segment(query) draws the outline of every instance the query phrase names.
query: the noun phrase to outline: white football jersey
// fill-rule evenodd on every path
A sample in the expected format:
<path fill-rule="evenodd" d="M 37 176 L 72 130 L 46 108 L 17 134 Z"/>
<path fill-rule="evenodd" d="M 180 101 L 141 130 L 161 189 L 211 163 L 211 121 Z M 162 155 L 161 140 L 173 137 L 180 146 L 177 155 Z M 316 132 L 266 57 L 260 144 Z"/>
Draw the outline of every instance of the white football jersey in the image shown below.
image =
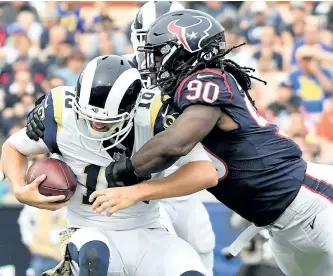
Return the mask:
<path fill-rule="evenodd" d="M 158 109 L 161 108 L 161 93 L 160 88 L 156 87 L 153 89 L 143 89 L 142 91 L 143 97 L 142 102 L 146 103 L 146 105 L 141 103 L 141 107 L 148 106 L 149 101 L 156 103 L 152 106 L 149 106 L 148 110 L 139 107 L 138 113 L 137 114 L 136 121 L 139 125 L 143 127 L 145 126 L 154 129 L 154 125 L 160 123 L 156 118 Z M 130 60 L 138 68 L 138 62 L 135 53 L 123 55 L 126 59 Z M 177 166 L 173 165 L 163 172 L 165 177 L 175 172 L 178 168 Z M 192 196 L 191 195 L 176 198 L 179 200 L 185 200 Z M 159 116 L 164 116 L 164 118 L 169 118 L 170 114 L 163 114 Z M 154 94 L 154 97 L 150 100 L 150 95 Z M 146 86 L 147 84 L 145 81 L 144 83 Z"/>
<path fill-rule="evenodd" d="M 73 100 L 75 93 L 74 87 L 66 86 L 62 86 L 53 89 L 46 95 L 41 112 L 44 116 L 44 124 L 45 128 L 43 140 L 50 151 L 57 154 L 72 170 L 77 177 L 77 188 L 68 206 L 68 227 L 98 227 L 99 229 L 118 230 L 126 230 L 144 226 L 151 227 L 159 226 L 159 214 L 158 201 L 155 200 L 148 203 L 141 202 L 129 208 L 114 213 L 111 217 L 107 217 L 105 213 L 97 214 L 93 211 L 89 202 L 89 196 L 97 189 L 102 189 L 107 188 L 108 184 L 105 178 L 105 169 L 111 162 L 120 158 L 124 158 L 123 149 L 119 148 L 112 148 L 111 156 L 107 151 L 97 152 L 90 152 L 81 145 L 76 129 L 74 120 L 76 115 L 72 108 Z M 147 90 L 143 96 L 136 114 L 134 128 L 134 137 L 133 154 L 154 135 L 152 119 L 155 123 L 156 114 L 161 106 L 159 93 L 155 94 Z M 193 161 L 200 160 L 210 160 L 200 144 L 196 146 L 186 157 L 182 158 L 177 162 L 177 166 Z M 17 149 L 27 155 L 27 150 L 32 153 L 37 151 L 33 149 L 34 142 L 38 148 L 37 142 L 30 140 L 26 137 L 20 137 L 20 141 L 25 141 L 25 149 L 21 150 L 18 144 Z M 163 177 L 163 173 L 154 174 L 152 178 Z M 26 136 L 25 131 L 22 129 L 18 135 L 22 135 Z"/>
<path fill-rule="evenodd" d="M 118 150 L 114 147 L 114 153 L 112 157 L 106 151 L 100 152 L 91 152 L 82 147 L 77 134 L 75 126 L 75 114 L 72 109 L 72 103 L 75 92 L 73 87 L 64 86 L 55 88 L 48 94 L 44 104 L 45 110 L 45 118 L 44 122 L 45 128 L 43 140 L 46 144 L 53 152 L 60 152 L 59 158 L 68 164 L 77 177 L 78 182 L 76 191 L 68 206 L 68 220 L 69 226 L 77 227 L 88 226 L 95 226 L 106 229 L 119 230 L 130 229 L 156 223 L 159 216 L 157 201 L 150 201 L 149 204 L 141 202 L 127 209 L 117 212 L 108 218 L 105 214 L 97 214 L 92 211 L 91 206 L 88 199 L 92 192 L 98 189 L 102 189 L 107 188 L 108 184 L 105 178 L 105 169 L 110 163 L 122 155 L 122 150 Z M 149 138 L 143 134 L 138 133 L 137 138 L 143 136 Z M 140 143 L 136 141 L 136 146 L 139 147 Z"/>

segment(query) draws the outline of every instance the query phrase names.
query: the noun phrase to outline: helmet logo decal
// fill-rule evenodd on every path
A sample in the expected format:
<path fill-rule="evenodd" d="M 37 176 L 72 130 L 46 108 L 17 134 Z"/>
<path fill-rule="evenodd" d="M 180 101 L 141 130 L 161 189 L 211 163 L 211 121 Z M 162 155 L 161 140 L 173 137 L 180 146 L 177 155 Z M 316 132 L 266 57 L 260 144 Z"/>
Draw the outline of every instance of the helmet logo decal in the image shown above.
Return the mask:
<path fill-rule="evenodd" d="M 203 16 L 192 16 L 200 21 L 190 26 L 184 26 L 184 27 L 176 25 L 176 24 L 180 19 L 172 21 L 168 25 L 168 31 L 171 33 L 176 35 L 179 41 L 184 47 L 187 50 L 192 53 L 198 51 L 202 49 L 201 42 L 209 35 L 208 31 L 212 28 L 212 22 L 207 18 Z M 198 42 L 198 37 L 200 39 Z"/>

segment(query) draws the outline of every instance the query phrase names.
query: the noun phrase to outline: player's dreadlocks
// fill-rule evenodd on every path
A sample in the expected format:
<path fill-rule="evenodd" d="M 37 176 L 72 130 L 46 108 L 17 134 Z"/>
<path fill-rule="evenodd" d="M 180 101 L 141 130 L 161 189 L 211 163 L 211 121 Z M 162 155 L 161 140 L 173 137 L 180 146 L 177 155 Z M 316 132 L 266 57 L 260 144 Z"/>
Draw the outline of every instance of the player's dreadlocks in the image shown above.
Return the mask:
<path fill-rule="evenodd" d="M 249 73 L 256 71 L 252 68 L 248 67 L 243 67 L 239 65 L 235 62 L 229 59 L 224 59 L 225 56 L 233 50 L 246 44 L 244 43 L 237 46 L 231 48 L 222 53 L 217 54 L 210 59 L 200 58 L 203 51 L 200 51 L 198 55 L 191 58 L 186 62 L 175 68 L 173 76 L 164 80 L 160 80 L 159 84 L 163 89 L 162 96 L 170 96 L 168 98 L 174 94 L 175 90 L 185 78 L 197 71 L 207 68 L 220 68 L 222 73 L 226 71 L 232 75 L 235 78 L 246 94 L 252 105 L 256 108 L 253 100 L 248 91 L 251 89 L 251 78 L 263 82 L 266 86 L 266 82 L 251 75 Z M 210 43 L 205 48 L 208 46 L 218 48 L 218 41 L 215 40 Z M 195 61 L 195 59 L 199 61 L 194 65 L 192 65 Z"/>

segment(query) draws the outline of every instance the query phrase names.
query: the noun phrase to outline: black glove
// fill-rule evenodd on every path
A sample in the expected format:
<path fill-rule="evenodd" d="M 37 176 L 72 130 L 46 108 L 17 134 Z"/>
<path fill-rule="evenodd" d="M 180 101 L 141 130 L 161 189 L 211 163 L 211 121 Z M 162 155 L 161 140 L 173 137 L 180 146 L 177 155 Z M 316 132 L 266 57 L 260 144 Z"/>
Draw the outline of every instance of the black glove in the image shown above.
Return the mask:
<path fill-rule="evenodd" d="M 151 179 L 151 175 L 145 176 L 138 176 L 135 174 L 133 166 L 130 158 L 127 158 L 117 162 L 113 162 L 109 164 L 105 171 L 105 176 L 108 183 L 108 187 L 110 188 L 115 187 L 130 186 Z"/>
<path fill-rule="evenodd" d="M 37 141 L 40 139 L 38 138 L 43 138 L 43 132 L 45 129 L 43 122 L 45 117 L 44 111 L 44 107 L 42 103 L 42 101 L 45 97 L 46 96 L 42 96 L 36 101 L 34 109 L 28 114 L 27 122 L 26 131 L 27 136 L 31 139 Z"/>

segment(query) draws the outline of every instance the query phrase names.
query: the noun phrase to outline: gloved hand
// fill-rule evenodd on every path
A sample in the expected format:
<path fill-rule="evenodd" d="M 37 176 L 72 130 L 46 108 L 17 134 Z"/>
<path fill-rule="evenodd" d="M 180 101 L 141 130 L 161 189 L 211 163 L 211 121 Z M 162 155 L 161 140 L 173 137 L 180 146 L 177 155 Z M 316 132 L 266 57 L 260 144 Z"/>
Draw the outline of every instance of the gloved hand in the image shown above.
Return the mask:
<path fill-rule="evenodd" d="M 45 116 L 44 113 L 44 107 L 42 103 L 42 102 L 45 97 L 45 95 L 41 97 L 35 102 L 35 106 L 34 108 L 28 115 L 26 129 L 26 133 L 29 138 L 38 142 L 39 138 L 43 138 L 43 133 L 45 129 L 43 122 Z"/>
<path fill-rule="evenodd" d="M 133 166 L 130 158 L 127 158 L 117 162 L 113 162 L 109 164 L 105 171 L 105 176 L 108 183 L 108 188 L 116 187 L 129 186 L 146 181 L 151 179 L 151 175 L 143 176 L 139 176 L 135 174 Z"/>

